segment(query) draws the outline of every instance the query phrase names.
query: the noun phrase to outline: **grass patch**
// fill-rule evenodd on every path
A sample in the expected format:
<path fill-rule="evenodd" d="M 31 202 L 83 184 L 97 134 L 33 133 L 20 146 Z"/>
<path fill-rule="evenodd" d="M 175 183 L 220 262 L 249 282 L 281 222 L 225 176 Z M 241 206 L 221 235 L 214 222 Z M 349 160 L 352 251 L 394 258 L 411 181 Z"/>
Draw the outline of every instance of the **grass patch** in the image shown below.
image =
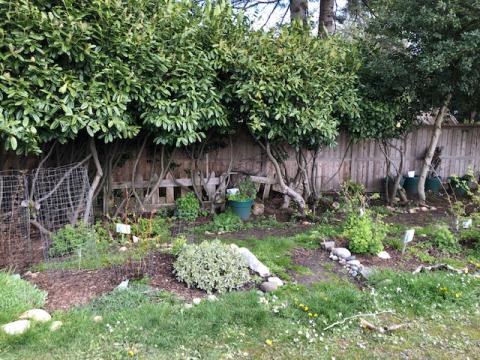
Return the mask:
<path fill-rule="evenodd" d="M 0 272 L 0 324 L 6 323 L 15 320 L 23 312 L 29 309 L 43 306 L 46 297 L 46 293 L 38 289 L 29 283 L 6 272 Z"/>

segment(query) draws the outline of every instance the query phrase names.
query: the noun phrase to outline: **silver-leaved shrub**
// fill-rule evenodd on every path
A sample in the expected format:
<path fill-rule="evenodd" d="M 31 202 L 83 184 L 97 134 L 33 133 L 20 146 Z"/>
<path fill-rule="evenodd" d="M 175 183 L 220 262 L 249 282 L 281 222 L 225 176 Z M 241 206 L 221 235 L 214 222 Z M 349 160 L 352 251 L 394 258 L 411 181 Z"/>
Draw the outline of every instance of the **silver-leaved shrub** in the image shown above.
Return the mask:
<path fill-rule="evenodd" d="M 184 246 L 174 264 L 174 272 L 179 280 L 184 282 L 190 287 L 196 287 L 210 293 L 214 291 L 223 292 L 229 291 L 240 287 L 250 280 L 250 276 L 246 260 L 233 248 L 218 241 L 205 241 L 199 244 L 192 244 Z"/>

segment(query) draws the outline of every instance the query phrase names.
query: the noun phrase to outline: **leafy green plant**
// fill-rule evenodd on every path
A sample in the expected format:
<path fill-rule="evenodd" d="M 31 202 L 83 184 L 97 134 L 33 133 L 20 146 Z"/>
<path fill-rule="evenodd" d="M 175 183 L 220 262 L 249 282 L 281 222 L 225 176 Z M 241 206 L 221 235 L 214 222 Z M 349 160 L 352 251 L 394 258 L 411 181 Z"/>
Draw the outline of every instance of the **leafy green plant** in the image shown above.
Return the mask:
<path fill-rule="evenodd" d="M 189 192 L 176 200 L 176 211 L 178 218 L 184 220 L 189 221 L 193 221 L 197 219 L 200 213 L 200 203 L 196 196 L 193 192 Z"/>
<path fill-rule="evenodd" d="M 256 196 L 257 192 L 256 187 L 252 180 L 248 177 L 247 177 L 239 183 L 239 193 L 237 194 L 229 195 L 228 198 L 229 200 L 242 202 L 245 201 L 254 200 Z"/>
<path fill-rule="evenodd" d="M 56 232 L 52 237 L 52 243 L 49 249 L 49 255 L 53 257 L 65 256 L 73 253 L 78 250 L 80 250 L 89 243 L 96 244 L 96 234 L 94 228 L 90 227 L 82 222 L 74 226 L 69 224 Z"/>
<path fill-rule="evenodd" d="M 344 226 L 343 236 L 347 238 L 348 242 L 348 246 L 351 251 L 355 253 L 365 253 L 376 254 L 384 249 L 382 242 L 384 240 L 386 233 L 386 225 L 379 219 L 373 219 L 370 211 L 366 209 L 363 215 L 356 211 L 349 212 Z"/>
<path fill-rule="evenodd" d="M 431 233 L 431 238 L 429 241 L 436 247 L 440 250 L 444 252 L 451 253 L 457 253 L 460 251 L 460 247 L 459 242 L 455 235 L 451 232 L 448 226 L 443 224 L 441 225 L 437 225 L 433 227 L 433 231 Z"/>
<path fill-rule="evenodd" d="M 140 218 L 136 220 L 136 222 L 131 225 L 132 230 L 132 234 L 133 234 L 143 240 L 149 239 L 153 239 L 157 242 L 163 242 L 167 241 L 170 237 L 170 224 L 168 219 L 163 218 L 159 216 L 155 216 L 148 218 Z"/>
<path fill-rule="evenodd" d="M 172 245 L 171 254 L 175 256 L 178 256 L 187 244 L 187 240 L 185 236 L 181 235 L 175 238 Z"/>
<path fill-rule="evenodd" d="M 190 287 L 196 287 L 210 293 L 213 291 L 224 292 L 239 288 L 250 280 L 249 272 L 246 260 L 236 250 L 229 246 L 218 241 L 205 241 L 198 245 L 192 244 L 183 247 L 174 264 L 174 271 L 178 279 L 184 282 Z"/>
<path fill-rule="evenodd" d="M 232 212 L 228 211 L 219 215 L 215 215 L 213 221 L 213 225 L 214 231 L 219 232 L 227 232 L 238 231 L 242 229 L 244 225 L 240 217 Z"/>

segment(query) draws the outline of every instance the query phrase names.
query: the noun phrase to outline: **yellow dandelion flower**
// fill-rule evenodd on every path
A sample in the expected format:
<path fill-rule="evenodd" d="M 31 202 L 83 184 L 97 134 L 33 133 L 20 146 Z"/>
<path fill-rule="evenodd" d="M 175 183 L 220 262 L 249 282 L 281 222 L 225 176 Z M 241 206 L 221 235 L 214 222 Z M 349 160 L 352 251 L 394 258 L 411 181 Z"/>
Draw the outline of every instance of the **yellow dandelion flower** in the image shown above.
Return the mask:
<path fill-rule="evenodd" d="M 304 311 L 307 312 L 309 308 L 307 307 L 309 306 L 305 306 Z"/>
<path fill-rule="evenodd" d="M 134 351 L 130 350 L 130 352 L 129 350 L 127 354 L 129 355 L 127 356 L 133 357 L 135 355 Z"/>
<path fill-rule="evenodd" d="M 265 342 L 266 345 L 271 346 L 273 345 L 273 341 L 270 339 L 266 339 Z"/>
<path fill-rule="evenodd" d="M 311 317 L 314 315 L 310 312 L 309 314 L 308 312 L 308 316 Z"/>
<path fill-rule="evenodd" d="M 314 317 L 318 317 L 318 314 L 316 313 L 315 312 Z"/>
<path fill-rule="evenodd" d="M 304 304 L 299 304 L 299 307 L 302 308 L 304 307 Z"/>

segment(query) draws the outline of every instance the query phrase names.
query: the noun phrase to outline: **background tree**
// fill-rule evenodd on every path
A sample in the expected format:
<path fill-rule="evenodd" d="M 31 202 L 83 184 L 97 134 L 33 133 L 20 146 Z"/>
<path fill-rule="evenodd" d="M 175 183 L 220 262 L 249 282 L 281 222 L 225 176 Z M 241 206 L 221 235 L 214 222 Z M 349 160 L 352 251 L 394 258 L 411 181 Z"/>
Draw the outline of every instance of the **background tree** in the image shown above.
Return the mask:
<path fill-rule="evenodd" d="M 355 85 L 358 62 L 354 47 L 343 41 L 334 37 L 323 40 L 313 37 L 307 32 L 284 28 L 278 34 L 258 32 L 254 33 L 240 46 L 233 48 L 235 62 L 232 66 L 231 84 L 228 89 L 229 96 L 228 100 L 229 106 L 236 110 L 236 116 L 242 119 L 255 139 L 265 150 L 274 167 L 278 184 L 282 192 L 293 199 L 303 212 L 305 205 L 305 198 L 286 180 L 285 172 L 281 170 L 282 155 L 273 148 L 279 145 L 289 145 L 298 155 L 305 150 L 315 150 L 322 146 L 334 144 L 338 131 L 341 116 L 354 116 L 358 108 Z M 305 171 L 302 176 L 305 183 L 307 175 Z"/>
<path fill-rule="evenodd" d="M 418 186 L 419 200 L 425 202 L 424 186 L 434 152 L 440 136 L 442 124 L 452 100 L 472 97 L 477 91 L 480 78 L 480 68 L 479 64 L 480 50 L 480 1 L 452 0 L 421 2 L 413 0 L 378 0 L 368 2 L 375 13 L 367 31 L 378 38 L 388 38 L 390 45 L 395 43 L 397 61 L 405 65 L 409 73 L 413 74 L 412 85 L 424 111 L 438 109 L 435 120 L 434 131 L 422 167 Z"/>

